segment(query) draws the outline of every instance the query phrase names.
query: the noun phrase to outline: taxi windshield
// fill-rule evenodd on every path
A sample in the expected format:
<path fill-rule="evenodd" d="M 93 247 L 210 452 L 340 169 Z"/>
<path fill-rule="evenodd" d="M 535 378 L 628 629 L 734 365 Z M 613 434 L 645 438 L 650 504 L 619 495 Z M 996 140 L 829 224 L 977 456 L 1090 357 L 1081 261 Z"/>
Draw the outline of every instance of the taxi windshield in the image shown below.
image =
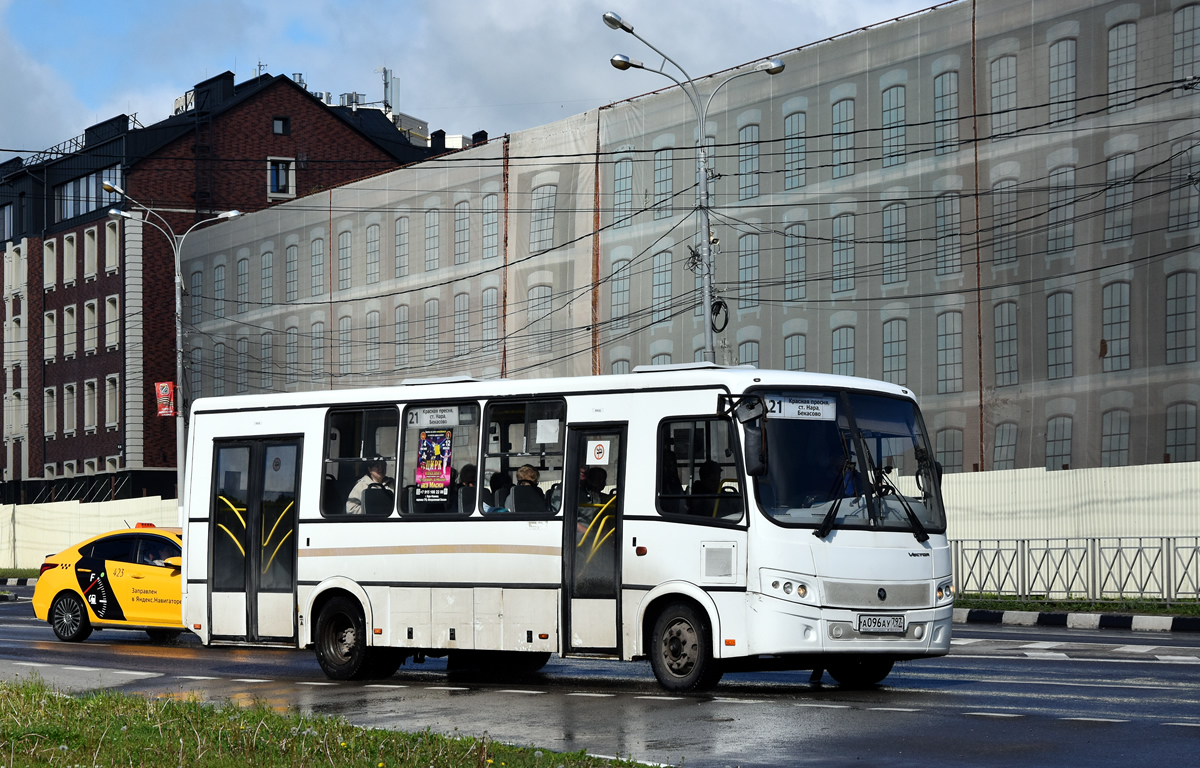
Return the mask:
<path fill-rule="evenodd" d="M 767 474 L 754 480 L 761 511 L 779 524 L 814 527 L 821 537 L 833 529 L 849 528 L 909 531 L 920 540 L 945 530 L 945 515 L 938 487 L 939 475 L 917 405 L 908 399 L 875 394 L 845 391 L 793 391 L 760 392 L 766 407 L 766 442 L 769 452 Z"/>

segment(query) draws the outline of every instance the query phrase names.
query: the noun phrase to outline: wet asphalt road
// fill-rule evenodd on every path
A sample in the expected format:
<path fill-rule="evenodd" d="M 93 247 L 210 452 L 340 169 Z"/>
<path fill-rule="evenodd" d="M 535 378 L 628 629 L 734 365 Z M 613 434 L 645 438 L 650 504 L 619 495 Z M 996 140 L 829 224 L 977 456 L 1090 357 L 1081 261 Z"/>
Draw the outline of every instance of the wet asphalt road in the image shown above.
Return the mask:
<path fill-rule="evenodd" d="M 685 766 L 918 765 L 1026 766 L 1196 764 L 1200 753 L 1200 634 L 959 626 L 950 657 L 898 665 L 882 687 L 865 691 L 843 690 L 828 678 L 811 684 L 808 672 L 727 675 L 715 692 L 673 697 L 658 689 L 647 664 L 553 659 L 540 674 L 503 680 L 447 671 L 441 659 L 404 667 L 391 679 L 369 683 L 334 683 L 323 678 L 311 652 L 203 647 L 188 636 L 173 646 L 153 646 L 142 633 L 106 629 L 79 646 L 60 643 L 25 603 L 0 603 L 0 679 L 35 675 L 76 691 L 102 687 L 152 695 L 192 692 L 210 700 L 265 701 L 274 706 L 341 716 L 365 726 L 479 735 L 558 751 L 577 750 Z"/>

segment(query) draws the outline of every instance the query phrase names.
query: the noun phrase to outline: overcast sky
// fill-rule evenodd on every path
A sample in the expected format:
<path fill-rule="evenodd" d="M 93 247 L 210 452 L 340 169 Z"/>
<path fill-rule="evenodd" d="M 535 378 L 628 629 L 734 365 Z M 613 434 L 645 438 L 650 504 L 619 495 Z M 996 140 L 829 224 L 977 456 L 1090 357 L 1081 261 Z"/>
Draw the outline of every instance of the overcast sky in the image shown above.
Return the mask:
<path fill-rule="evenodd" d="M 389 66 L 403 82 L 395 109 L 428 121 L 431 130 L 468 134 L 483 128 L 494 136 L 546 123 L 670 84 L 657 74 L 615 71 L 607 62 L 612 53 L 624 53 L 656 66 L 654 54 L 628 35 L 610 30 L 600 21 L 603 11 L 613 10 L 697 77 L 932 5 L 931 0 L 483 0 L 453 2 L 396 0 L 111 0 L 102 3 L 79 0 L 0 0 L 0 161 L 44 149 L 81 134 L 86 127 L 122 113 L 134 113 L 147 125 L 169 116 L 175 99 L 196 83 L 224 71 L 234 71 L 238 83 L 254 75 L 260 61 L 269 74 L 303 73 L 310 90 L 364 93 L 368 101 L 382 99 L 382 78 L 374 70 Z"/>

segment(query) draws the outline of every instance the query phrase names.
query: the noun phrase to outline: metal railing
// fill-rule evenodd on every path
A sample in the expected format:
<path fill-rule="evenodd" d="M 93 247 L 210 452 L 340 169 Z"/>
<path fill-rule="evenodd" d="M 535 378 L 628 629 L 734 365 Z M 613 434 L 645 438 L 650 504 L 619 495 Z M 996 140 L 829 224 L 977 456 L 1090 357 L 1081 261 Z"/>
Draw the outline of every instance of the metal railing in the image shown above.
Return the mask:
<path fill-rule="evenodd" d="M 1099 538 L 995 539 L 969 539 L 951 541 L 951 551 L 956 589 L 962 595 L 986 594 L 1036 599 L 1131 599 L 1200 600 L 1200 537 L 1145 537 Z"/>

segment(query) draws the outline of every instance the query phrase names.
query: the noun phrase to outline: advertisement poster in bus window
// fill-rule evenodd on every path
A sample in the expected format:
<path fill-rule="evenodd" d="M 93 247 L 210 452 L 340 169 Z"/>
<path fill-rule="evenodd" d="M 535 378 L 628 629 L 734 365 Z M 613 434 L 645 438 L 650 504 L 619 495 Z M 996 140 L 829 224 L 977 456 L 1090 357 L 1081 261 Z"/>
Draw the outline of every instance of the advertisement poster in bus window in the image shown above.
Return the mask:
<path fill-rule="evenodd" d="M 416 500 L 427 502 L 445 502 L 449 500 L 451 472 L 452 430 L 422 430 L 418 442 L 418 453 L 416 469 Z"/>

